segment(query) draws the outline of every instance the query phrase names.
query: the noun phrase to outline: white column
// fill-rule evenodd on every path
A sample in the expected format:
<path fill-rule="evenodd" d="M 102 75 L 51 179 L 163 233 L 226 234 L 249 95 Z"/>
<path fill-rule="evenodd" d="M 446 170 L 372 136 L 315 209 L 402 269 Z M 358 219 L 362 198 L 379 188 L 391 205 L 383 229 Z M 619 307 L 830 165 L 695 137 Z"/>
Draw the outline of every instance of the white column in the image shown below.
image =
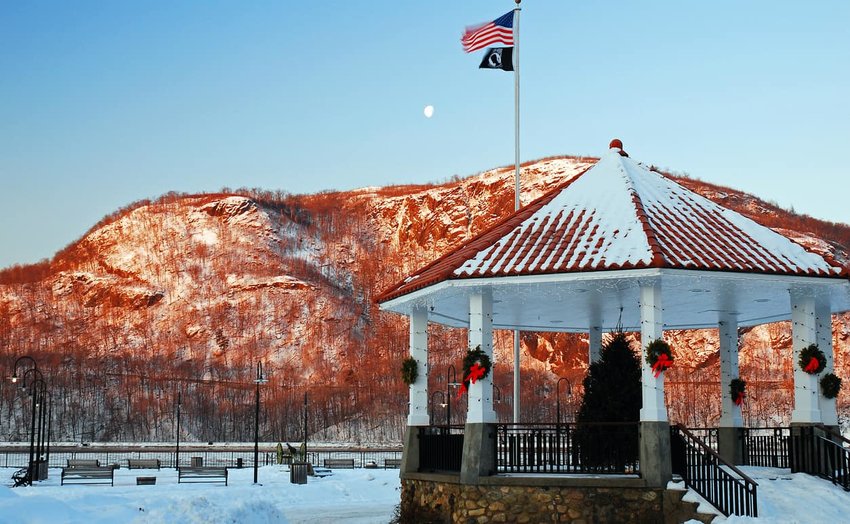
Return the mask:
<path fill-rule="evenodd" d="M 417 380 L 409 386 L 409 403 L 408 426 L 429 426 L 428 401 L 428 317 L 426 308 L 418 308 L 413 310 L 410 319 L 410 354 L 418 363 L 418 373 Z"/>
<path fill-rule="evenodd" d="M 821 423 L 821 414 L 818 400 L 819 394 L 819 387 L 818 380 L 820 375 L 810 375 L 801 369 L 798 362 L 801 350 L 806 347 L 817 342 L 815 302 L 815 298 L 792 291 L 791 296 L 792 320 L 792 340 L 795 395 L 794 396 L 794 408 L 791 419 L 791 423 Z"/>
<path fill-rule="evenodd" d="M 816 318 L 815 319 L 817 344 L 826 357 L 826 366 L 824 370 L 818 377 L 818 381 L 827 374 L 834 372 L 834 355 L 832 325 L 832 317 L 829 303 L 823 299 L 817 299 L 815 307 Z M 836 403 L 836 399 L 828 399 L 822 396 L 819 391 L 818 398 L 818 402 L 823 424 L 829 426 L 838 426 L 838 421 Z"/>
<path fill-rule="evenodd" d="M 661 291 L 661 286 L 659 282 L 642 283 L 640 289 L 641 343 L 642 387 L 642 408 L 640 414 L 640 421 L 667 421 L 667 412 L 664 397 L 664 372 L 656 379 L 651 367 L 646 361 L 646 347 L 652 340 L 663 338 L 663 329 Z"/>
<path fill-rule="evenodd" d="M 730 384 L 733 379 L 739 378 L 738 336 L 737 331 L 738 326 L 737 317 L 724 312 L 721 316 L 718 328 L 719 334 L 720 385 L 721 403 L 721 414 L 719 427 L 742 427 L 741 407 L 736 406 L 730 392 Z"/>
<path fill-rule="evenodd" d="M 488 292 L 472 294 L 469 298 L 469 313 L 468 348 L 473 349 L 479 346 L 483 352 L 489 356 L 492 362 L 493 356 L 492 295 Z M 468 401 L 467 423 L 496 423 L 496 414 L 493 407 L 493 394 L 492 379 L 495 366 L 495 361 L 487 378 L 469 384 Z"/>

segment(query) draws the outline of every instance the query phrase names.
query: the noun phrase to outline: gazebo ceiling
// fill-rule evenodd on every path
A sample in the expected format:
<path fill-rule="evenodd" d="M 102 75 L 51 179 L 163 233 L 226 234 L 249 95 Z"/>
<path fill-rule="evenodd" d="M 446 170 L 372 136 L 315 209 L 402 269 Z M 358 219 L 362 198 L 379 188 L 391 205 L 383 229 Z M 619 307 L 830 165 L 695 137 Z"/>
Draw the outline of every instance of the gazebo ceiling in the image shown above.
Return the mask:
<path fill-rule="evenodd" d="M 666 329 L 678 329 L 716 326 L 721 314 L 734 314 L 742 327 L 790 318 L 790 291 L 824 297 L 833 312 L 850 310 L 848 269 L 737 213 L 688 190 L 667 177 L 630 159 L 619 147 L 614 147 L 593 167 L 545 195 L 473 239 L 405 279 L 378 298 L 384 309 L 408 314 L 413 307 L 428 307 L 432 321 L 458 327 L 467 325 L 468 295 L 477 290 L 490 289 L 494 299 L 494 328 L 548 331 L 586 331 L 590 325 L 613 327 L 621 316 L 624 329 L 636 329 L 640 281 L 660 279 Z"/>

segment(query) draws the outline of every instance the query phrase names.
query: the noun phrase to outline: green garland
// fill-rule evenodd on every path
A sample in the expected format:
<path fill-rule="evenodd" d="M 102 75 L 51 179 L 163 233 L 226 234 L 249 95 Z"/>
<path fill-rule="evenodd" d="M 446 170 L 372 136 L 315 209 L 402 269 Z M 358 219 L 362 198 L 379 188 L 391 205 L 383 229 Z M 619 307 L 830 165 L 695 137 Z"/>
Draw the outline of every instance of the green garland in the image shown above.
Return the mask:
<path fill-rule="evenodd" d="M 481 346 L 480 345 L 473 349 L 467 350 L 466 356 L 464 357 L 463 364 L 463 383 L 467 382 L 466 377 L 469 376 L 472 366 L 477 363 L 484 369 L 484 373 L 481 379 L 485 378 L 489 375 L 492 365 L 491 360 L 488 355 L 481 350 Z"/>
<path fill-rule="evenodd" d="M 798 361 L 799 367 L 809 374 L 819 374 L 826 368 L 826 357 L 816 344 L 811 344 L 802 350 Z M 818 364 L 816 369 L 811 366 L 811 361 L 814 357 Z"/>
<path fill-rule="evenodd" d="M 418 362 L 412 357 L 408 357 L 402 362 L 401 371 L 402 379 L 404 383 L 408 386 L 416 382 L 416 380 L 418 377 Z"/>
<path fill-rule="evenodd" d="M 828 399 L 833 399 L 837 397 L 842 385 L 842 379 L 831 372 L 822 377 L 820 383 L 821 391 L 823 396 Z"/>
<path fill-rule="evenodd" d="M 654 367 L 658 360 L 661 354 L 666 354 L 668 359 L 672 362 L 674 360 L 670 346 L 662 339 L 655 339 L 646 346 L 646 359 L 647 363 Z"/>
<path fill-rule="evenodd" d="M 736 405 L 740 405 L 743 399 L 746 394 L 746 381 L 740 378 L 736 378 L 731 380 L 730 385 L 730 395 L 733 401 Z"/>

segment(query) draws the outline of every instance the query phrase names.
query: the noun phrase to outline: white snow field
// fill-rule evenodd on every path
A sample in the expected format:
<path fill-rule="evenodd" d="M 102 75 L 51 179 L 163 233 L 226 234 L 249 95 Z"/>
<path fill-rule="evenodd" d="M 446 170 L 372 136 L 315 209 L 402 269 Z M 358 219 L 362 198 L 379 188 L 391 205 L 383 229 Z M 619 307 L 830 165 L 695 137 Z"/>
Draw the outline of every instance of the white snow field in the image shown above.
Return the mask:
<path fill-rule="evenodd" d="M 252 485 L 253 469 L 230 469 L 229 485 L 211 484 L 178 484 L 175 469 L 135 470 L 120 469 L 115 472 L 115 485 L 59 485 L 60 469 L 50 469 L 50 479 L 29 487 L 13 489 L 0 485 L 0 524 L 111 524 L 122 523 L 217 524 L 314 523 L 385 524 L 391 520 L 399 500 L 399 470 L 368 469 L 334 470 L 332 475 L 323 478 L 309 477 L 307 485 L 290 484 L 287 466 L 266 466 L 259 469 L 260 485 Z M 714 523 L 837 524 L 850 520 L 850 494 L 826 481 L 803 474 L 792 474 L 786 469 L 742 467 L 758 484 L 759 518 L 731 517 L 727 519 L 717 517 Z M 155 486 L 136 486 L 136 476 L 157 476 Z M 6 485 L 15 469 L 11 468 L 0 468 L 0 475 Z"/>

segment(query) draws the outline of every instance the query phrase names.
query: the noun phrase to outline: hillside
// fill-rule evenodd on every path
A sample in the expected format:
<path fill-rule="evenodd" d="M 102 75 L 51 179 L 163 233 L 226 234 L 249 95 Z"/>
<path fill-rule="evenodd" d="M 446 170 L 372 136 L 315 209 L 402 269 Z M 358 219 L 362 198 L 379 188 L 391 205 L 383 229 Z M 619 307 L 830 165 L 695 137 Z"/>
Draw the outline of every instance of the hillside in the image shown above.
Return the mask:
<path fill-rule="evenodd" d="M 252 440 L 255 363 L 264 360 L 271 380 L 264 388 L 261 439 L 298 440 L 305 392 L 309 398 L 309 432 L 322 439 L 399 441 L 406 413 L 406 391 L 397 371 L 408 346 L 405 319 L 378 311 L 372 296 L 513 210 L 513 168 L 501 168 L 442 184 L 385 187 L 304 195 L 250 191 L 197 195 L 169 194 L 153 202 L 139 202 L 108 216 L 47 263 L 0 270 L 0 365 L 8 369 L 19 354 L 32 354 L 49 378 L 54 401 L 55 435 L 62 440 L 170 440 L 174 437 L 176 392 L 182 392 L 181 439 L 204 441 Z M 742 375 L 750 381 L 750 398 L 744 418 L 772 425 L 790 416 L 790 328 L 783 323 L 753 329 L 743 334 Z M 586 366 L 586 339 L 573 335 L 524 333 L 523 410 L 529 420 L 554 420 L 553 388 L 557 375 L 569 377 L 578 394 Z M 671 334 L 680 366 L 668 373 L 672 418 L 693 425 L 708 425 L 719 415 L 718 402 L 689 402 L 698 398 L 717 398 L 718 376 L 716 331 Z M 681 177 L 681 184 L 813 248 L 847 261 L 850 227 L 794 214 L 737 191 Z M 528 202 L 592 164 L 597 159 L 564 157 L 531 162 L 523 166 L 523 202 Z M 443 391 L 448 364 L 459 364 L 466 343 L 463 331 L 432 330 L 432 388 Z M 22 394 L 4 382 L 0 387 L 0 438 L 18 440 L 28 432 L 21 411 Z M 497 333 L 496 382 L 506 402 L 511 396 L 510 334 Z M 835 317 L 840 375 L 849 377 L 850 315 Z M 496 408 L 506 421 L 512 408 L 504 401 Z M 846 393 L 840 399 L 840 409 L 847 411 Z M 434 415 L 443 421 L 444 411 L 438 406 Z"/>

